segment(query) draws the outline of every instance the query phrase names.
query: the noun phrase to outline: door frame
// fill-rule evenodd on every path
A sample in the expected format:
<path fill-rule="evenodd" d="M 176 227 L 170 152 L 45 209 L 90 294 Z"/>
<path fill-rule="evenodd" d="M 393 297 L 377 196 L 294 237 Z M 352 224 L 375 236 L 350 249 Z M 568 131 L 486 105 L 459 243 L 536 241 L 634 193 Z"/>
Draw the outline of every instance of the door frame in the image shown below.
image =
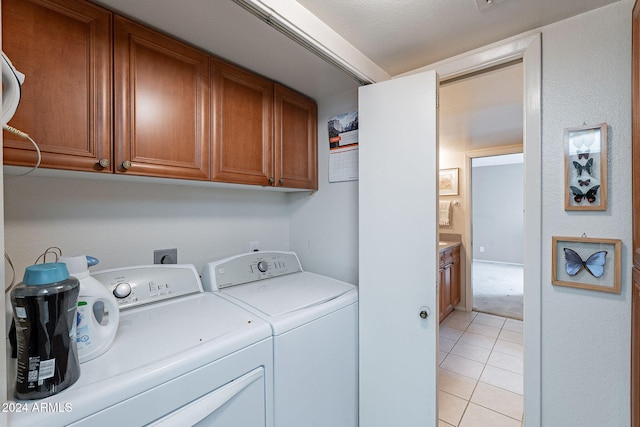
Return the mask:
<path fill-rule="evenodd" d="M 524 289 L 524 309 L 527 319 L 524 323 L 524 394 L 526 398 L 524 402 L 524 422 L 529 427 L 541 426 L 541 314 L 542 252 L 541 232 L 542 227 L 541 110 L 541 32 L 534 31 L 486 46 L 404 74 L 398 77 L 428 70 L 435 70 L 442 81 L 467 74 L 518 59 L 522 59 L 524 78 L 524 121 L 523 139 L 525 195 L 524 206 Z"/>

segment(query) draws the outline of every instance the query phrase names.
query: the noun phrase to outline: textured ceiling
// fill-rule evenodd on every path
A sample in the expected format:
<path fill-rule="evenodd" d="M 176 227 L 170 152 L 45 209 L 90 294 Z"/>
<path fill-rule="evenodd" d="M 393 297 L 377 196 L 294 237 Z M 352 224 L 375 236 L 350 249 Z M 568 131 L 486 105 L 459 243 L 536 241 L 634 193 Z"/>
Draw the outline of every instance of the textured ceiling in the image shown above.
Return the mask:
<path fill-rule="evenodd" d="M 481 11 L 476 7 L 476 0 L 296 0 L 389 74 L 396 75 L 517 34 L 617 1 L 613 0 L 494 0 L 495 5 Z M 312 54 L 230 0 L 93 0 L 94 2 L 175 36 L 232 62 L 243 66 L 318 99 L 342 93 L 358 86 L 356 81 Z"/>
<path fill-rule="evenodd" d="M 391 75 L 397 75 L 482 46 L 618 1 L 613 0 L 494 0 L 492 6 L 479 11 L 474 0 L 296 0 Z"/>

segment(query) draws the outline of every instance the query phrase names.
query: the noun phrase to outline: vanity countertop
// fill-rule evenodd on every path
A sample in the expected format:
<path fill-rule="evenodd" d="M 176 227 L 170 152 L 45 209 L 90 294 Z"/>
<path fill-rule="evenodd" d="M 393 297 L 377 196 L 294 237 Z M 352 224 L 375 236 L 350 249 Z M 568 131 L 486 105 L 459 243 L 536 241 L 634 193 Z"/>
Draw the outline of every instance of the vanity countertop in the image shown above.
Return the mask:
<path fill-rule="evenodd" d="M 448 249 L 450 249 L 456 246 L 462 245 L 461 244 L 461 242 L 456 242 L 444 241 L 440 241 L 439 244 L 438 249 L 440 253 Z"/>

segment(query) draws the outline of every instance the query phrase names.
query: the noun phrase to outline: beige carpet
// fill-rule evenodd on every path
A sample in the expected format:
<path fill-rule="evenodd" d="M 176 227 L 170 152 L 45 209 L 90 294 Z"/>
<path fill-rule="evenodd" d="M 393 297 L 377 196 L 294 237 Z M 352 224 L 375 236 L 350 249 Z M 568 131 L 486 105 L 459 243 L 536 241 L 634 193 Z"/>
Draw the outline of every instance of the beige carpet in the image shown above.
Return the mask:
<path fill-rule="evenodd" d="M 523 320 L 523 265 L 505 264 L 474 260 L 472 267 L 473 310 L 515 319 Z"/>

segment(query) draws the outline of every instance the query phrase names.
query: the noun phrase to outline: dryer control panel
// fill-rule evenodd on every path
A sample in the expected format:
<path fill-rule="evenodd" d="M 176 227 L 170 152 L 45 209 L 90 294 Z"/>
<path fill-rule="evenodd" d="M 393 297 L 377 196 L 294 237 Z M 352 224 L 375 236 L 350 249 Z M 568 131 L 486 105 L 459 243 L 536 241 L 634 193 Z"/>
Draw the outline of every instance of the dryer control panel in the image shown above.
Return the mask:
<path fill-rule="evenodd" d="M 202 280 L 205 290 L 210 291 L 218 290 L 232 286 L 303 271 L 297 255 L 293 252 L 269 251 L 263 252 L 252 252 L 238 255 L 221 260 L 209 263 L 205 265 L 202 276 Z"/>
<path fill-rule="evenodd" d="M 172 264 L 129 267 L 92 272 L 92 276 L 108 288 L 116 298 L 119 308 L 123 309 L 161 301 L 204 291 L 195 266 L 188 264 L 180 265 Z"/>

